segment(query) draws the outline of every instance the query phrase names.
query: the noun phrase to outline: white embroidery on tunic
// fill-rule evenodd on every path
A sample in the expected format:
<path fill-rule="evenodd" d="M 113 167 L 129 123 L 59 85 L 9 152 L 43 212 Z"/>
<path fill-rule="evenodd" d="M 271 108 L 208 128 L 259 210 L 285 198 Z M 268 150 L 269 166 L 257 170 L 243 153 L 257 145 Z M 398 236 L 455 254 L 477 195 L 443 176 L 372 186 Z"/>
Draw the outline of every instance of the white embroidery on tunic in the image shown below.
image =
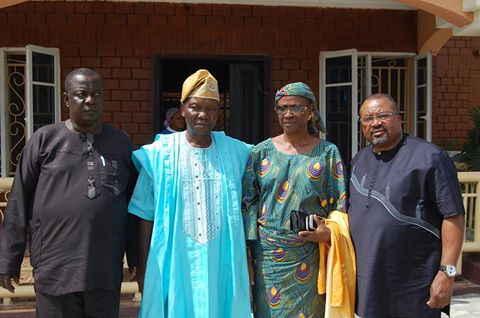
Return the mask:
<path fill-rule="evenodd" d="M 214 143 L 208 148 L 192 148 L 184 138 L 180 150 L 180 160 L 183 214 L 183 231 L 193 240 L 201 244 L 205 244 L 217 237 L 221 229 L 222 217 L 221 212 L 222 208 L 221 199 L 222 195 L 221 176 L 221 166 L 217 149 Z"/>

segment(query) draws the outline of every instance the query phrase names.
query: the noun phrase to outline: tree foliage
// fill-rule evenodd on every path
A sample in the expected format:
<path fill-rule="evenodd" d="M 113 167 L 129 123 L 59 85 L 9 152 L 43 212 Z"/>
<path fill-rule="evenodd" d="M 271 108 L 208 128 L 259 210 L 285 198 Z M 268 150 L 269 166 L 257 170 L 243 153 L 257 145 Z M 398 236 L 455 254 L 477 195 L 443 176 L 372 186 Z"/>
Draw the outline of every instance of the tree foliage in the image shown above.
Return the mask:
<path fill-rule="evenodd" d="M 468 141 L 464 144 L 463 148 L 463 152 L 464 152 L 466 156 L 466 160 L 469 167 L 469 170 L 474 171 L 480 171 L 480 106 L 476 106 L 471 109 L 470 114 L 472 120 L 475 126 L 468 132 Z"/>

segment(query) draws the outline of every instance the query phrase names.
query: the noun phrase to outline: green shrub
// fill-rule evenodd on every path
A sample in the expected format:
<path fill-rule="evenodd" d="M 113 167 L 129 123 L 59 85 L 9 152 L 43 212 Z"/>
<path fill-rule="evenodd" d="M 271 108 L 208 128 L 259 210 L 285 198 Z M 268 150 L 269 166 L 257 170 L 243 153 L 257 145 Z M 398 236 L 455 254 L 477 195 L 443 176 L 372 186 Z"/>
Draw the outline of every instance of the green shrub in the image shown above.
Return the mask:
<path fill-rule="evenodd" d="M 470 114 L 472 120 L 475 126 L 468 132 L 468 140 L 463 147 L 463 151 L 466 156 L 466 162 L 468 165 L 470 171 L 480 171 L 480 106 L 476 106 L 471 109 Z"/>

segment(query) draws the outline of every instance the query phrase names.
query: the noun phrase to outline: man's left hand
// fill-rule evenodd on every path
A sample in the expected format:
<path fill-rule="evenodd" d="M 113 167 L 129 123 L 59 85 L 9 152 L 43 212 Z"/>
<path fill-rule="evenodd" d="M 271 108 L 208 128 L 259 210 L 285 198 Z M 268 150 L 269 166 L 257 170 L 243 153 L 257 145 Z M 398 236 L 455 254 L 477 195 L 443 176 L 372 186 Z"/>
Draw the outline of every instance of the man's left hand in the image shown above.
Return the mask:
<path fill-rule="evenodd" d="M 443 308 L 449 304 L 452 296 L 454 278 L 450 278 L 444 273 L 439 271 L 435 277 L 430 287 L 430 297 L 428 301 L 427 300 L 427 305 L 431 308 L 435 308 L 439 309 Z"/>

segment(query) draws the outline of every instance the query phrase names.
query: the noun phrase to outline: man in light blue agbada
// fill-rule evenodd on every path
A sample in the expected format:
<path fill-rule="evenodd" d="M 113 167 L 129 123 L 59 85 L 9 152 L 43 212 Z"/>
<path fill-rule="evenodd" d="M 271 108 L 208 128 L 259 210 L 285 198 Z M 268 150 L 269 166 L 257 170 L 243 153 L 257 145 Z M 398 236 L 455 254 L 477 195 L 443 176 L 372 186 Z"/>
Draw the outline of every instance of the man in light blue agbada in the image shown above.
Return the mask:
<path fill-rule="evenodd" d="M 143 292 L 140 317 L 147 318 L 178 317 L 187 318 L 237 318 L 250 317 L 249 281 L 246 257 L 246 251 L 241 212 L 242 178 L 249 154 L 250 146 L 238 140 L 228 137 L 222 132 L 211 132 L 219 115 L 219 98 L 217 81 L 207 70 L 199 70 L 186 79 L 182 87 L 181 112 L 186 121 L 187 130 L 176 134 L 159 135 L 154 143 L 144 146 L 133 154 L 133 159 L 140 173 L 135 190 L 129 205 L 129 212 L 140 217 L 140 263 L 137 274 L 140 291 Z"/>

